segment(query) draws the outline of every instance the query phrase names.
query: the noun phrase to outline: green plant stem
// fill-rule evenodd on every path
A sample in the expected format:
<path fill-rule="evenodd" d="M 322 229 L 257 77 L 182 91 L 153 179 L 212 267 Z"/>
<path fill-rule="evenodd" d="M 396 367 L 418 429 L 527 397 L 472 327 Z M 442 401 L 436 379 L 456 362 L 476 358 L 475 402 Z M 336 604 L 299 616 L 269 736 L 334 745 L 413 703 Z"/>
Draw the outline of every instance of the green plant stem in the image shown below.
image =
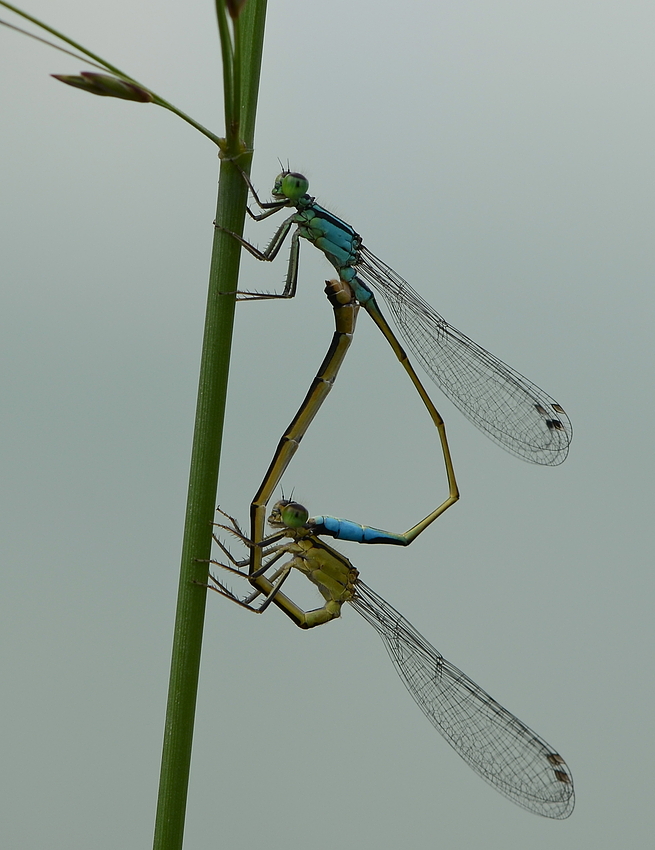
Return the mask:
<path fill-rule="evenodd" d="M 239 37 L 239 46 L 241 77 L 240 87 L 241 97 L 241 132 L 247 151 L 252 151 L 254 146 L 254 137 L 257 101 L 256 94 L 259 88 L 262 53 L 264 37 L 265 16 L 267 0 L 256 0 L 257 5 L 261 7 L 261 11 L 256 12 L 250 8 L 254 3 L 250 0 L 240 18 Z M 241 165 L 250 174 L 250 156 L 246 163 Z"/>
<path fill-rule="evenodd" d="M 155 850 L 179 850 L 182 846 L 205 608 L 208 565 L 210 555 L 227 387 L 240 254 L 238 242 L 217 228 L 214 235 L 191 465 L 173 648 L 154 843 Z M 243 100 L 242 116 L 243 144 L 247 152 L 252 150 L 263 41 L 266 0 L 249 0 L 242 13 L 241 55 L 245 64 L 241 72 Z M 225 151 L 221 162 L 216 220 L 222 227 L 242 234 L 248 189 L 233 161 L 243 149 L 236 146 Z M 248 168 L 250 156 L 245 155 L 243 167 Z"/>

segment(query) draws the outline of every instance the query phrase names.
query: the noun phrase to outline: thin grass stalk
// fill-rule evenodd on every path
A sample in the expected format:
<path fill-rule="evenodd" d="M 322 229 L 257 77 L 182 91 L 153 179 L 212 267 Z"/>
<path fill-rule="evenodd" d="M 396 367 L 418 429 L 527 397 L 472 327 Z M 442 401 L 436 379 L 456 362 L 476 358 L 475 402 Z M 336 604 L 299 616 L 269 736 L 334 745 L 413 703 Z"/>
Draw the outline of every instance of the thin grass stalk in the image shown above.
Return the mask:
<path fill-rule="evenodd" d="M 183 837 L 205 607 L 208 564 L 204 563 L 210 556 L 229 368 L 229 363 L 241 246 L 231 237 L 216 228 L 213 243 L 193 445 L 173 647 L 154 842 L 154 850 L 181 850 Z M 220 169 L 216 222 L 229 230 L 242 233 L 247 199 L 247 187 L 232 160 L 238 157 L 243 168 L 249 170 L 252 148 L 263 44 L 266 0 L 248 0 L 241 17 L 239 32 L 241 93 L 239 115 L 242 143 L 230 130 L 230 105 L 226 104 L 227 136 Z"/>

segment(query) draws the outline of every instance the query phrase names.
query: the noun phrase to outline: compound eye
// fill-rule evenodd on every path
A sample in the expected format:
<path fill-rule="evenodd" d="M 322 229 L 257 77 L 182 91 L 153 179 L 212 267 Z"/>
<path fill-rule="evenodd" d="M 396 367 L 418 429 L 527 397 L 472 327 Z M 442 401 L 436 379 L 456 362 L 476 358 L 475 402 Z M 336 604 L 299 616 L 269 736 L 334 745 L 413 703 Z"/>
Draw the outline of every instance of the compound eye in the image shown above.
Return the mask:
<path fill-rule="evenodd" d="M 286 527 L 295 528 L 301 527 L 306 524 L 309 517 L 309 513 L 305 507 L 296 502 L 290 502 L 281 508 L 281 513 L 282 519 Z"/>
<path fill-rule="evenodd" d="M 291 172 L 287 172 L 279 175 L 278 180 L 281 178 L 280 188 L 283 195 L 291 200 L 296 200 L 307 194 L 309 186 L 309 182 L 302 174 Z"/>

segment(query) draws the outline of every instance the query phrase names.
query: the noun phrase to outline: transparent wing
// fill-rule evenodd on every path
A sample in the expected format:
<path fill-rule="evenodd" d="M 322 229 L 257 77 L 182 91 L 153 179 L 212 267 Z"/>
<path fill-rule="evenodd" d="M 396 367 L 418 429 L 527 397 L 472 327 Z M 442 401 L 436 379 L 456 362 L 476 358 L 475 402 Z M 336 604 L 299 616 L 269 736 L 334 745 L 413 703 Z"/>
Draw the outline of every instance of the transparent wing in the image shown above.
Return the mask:
<path fill-rule="evenodd" d="M 451 664 L 422 637 L 407 620 L 359 579 L 350 603 L 378 631 L 403 682 L 416 702 L 432 724 L 472 769 L 509 799 L 531 812 L 551 818 L 562 819 L 570 816 L 574 806 L 574 793 L 572 776 L 562 757 L 539 736 L 504 708 L 462 672 Z"/>
<path fill-rule="evenodd" d="M 357 275 L 384 298 L 406 343 L 426 371 L 448 397 L 474 424 L 511 453 L 523 459 L 540 464 L 555 466 L 566 460 L 572 436 L 572 426 L 563 408 L 550 396 L 519 373 L 452 326 L 416 293 L 409 284 L 362 245 L 360 252 L 360 260 L 356 266 Z"/>

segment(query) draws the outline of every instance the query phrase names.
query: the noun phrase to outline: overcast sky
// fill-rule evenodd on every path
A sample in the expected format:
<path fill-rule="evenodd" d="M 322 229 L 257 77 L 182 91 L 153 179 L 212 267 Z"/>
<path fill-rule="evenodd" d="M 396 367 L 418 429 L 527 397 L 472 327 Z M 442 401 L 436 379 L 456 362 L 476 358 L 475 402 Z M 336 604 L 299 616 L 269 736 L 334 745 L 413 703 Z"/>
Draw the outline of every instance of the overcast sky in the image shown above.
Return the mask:
<path fill-rule="evenodd" d="M 563 753 L 576 781 L 577 810 L 562 824 L 526 814 L 489 788 L 446 746 L 406 693 L 373 630 L 349 607 L 340 621 L 305 634 L 275 609 L 257 618 L 214 595 L 208 602 L 185 849 L 314 847 L 572 850 L 647 846 L 653 835 L 653 473 L 653 197 L 655 10 L 652 3 L 561 0 L 414 3 L 270 0 L 252 179 L 266 196 L 282 161 L 307 175 L 320 202 L 345 219 L 450 322 L 549 391 L 567 410 L 576 432 L 567 463 L 554 469 L 531 466 L 506 454 L 477 431 L 434 389 L 448 429 L 462 500 L 407 550 L 340 544 L 367 582 L 401 611 L 448 658 Z M 0 833 L 11 848 L 143 848 L 151 845 L 217 177 L 216 151 L 210 142 L 163 109 L 83 95 L 47 76 L 81 71 L 80 63 L 0 27 L 1 450 L 2 507 Z M 329 513 L 404 531 L 441 501 L 446 491 L 435 434 L 406 377 L 368 317 L 361 314 L 357 336 L 338 382 L 283 481 L 314 514 Z M 318 251 L 303 245 L 299 294 L 294 302 L 239 305 L 218 502 L 245 522 L 250 500 L 328 345 L 333 323 L 321 289 L 332 270 Z M 212 2 L 29 0 L 29 9 L 139 79 L 217 132 L 222 132 L 220 64 Z M 272 267 L 243 258 L 243 288 L 273 288 L 283 282 L 285 249 Z M 250 225 L 249 236 L 263 246 L 275 224 Z M 299 577 L 293 592 L 306 605 L 317 601 Z"/>

